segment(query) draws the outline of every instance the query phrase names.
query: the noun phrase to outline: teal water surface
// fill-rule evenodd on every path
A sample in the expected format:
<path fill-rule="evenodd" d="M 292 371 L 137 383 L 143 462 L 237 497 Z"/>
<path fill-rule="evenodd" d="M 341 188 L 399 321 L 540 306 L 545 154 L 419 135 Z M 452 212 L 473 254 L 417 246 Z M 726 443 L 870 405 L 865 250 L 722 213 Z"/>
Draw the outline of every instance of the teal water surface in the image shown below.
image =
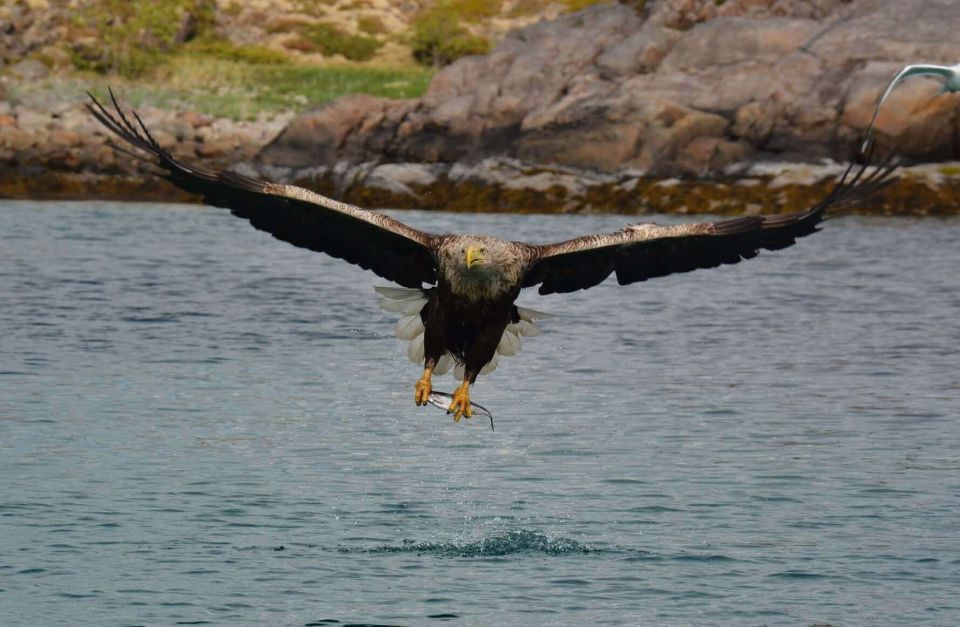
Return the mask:
<path fill-rule="evenodd" d="M 474 390 L 474 399 L 495 413 L 496 432 L 484 421 L 454 424 L 441 410 L 415 407 L 411 399 L 419 371 L 392 334 L 393 316 L 378 309 L 372 287 L 385 282 L 353 266 L 278 242 L 219 209 L 149 204 L 2 202 L 0 210 L 0 619 L 3 625 L 340 624 L 589 625 L 845 625 L 960 624 L 960 356 L 960 220 L 838 219 L 792 248 L 733 266 L 658 279 L 622 289 L 612 280 L 586 292 L 545 297 L 524 293 L 520 303 L 558 315 Z M 396 215 L 423 229 L 486 232 L 542 242 L 624 225 L 620 216 L 459 215 L 411 212 Z M 435 387 L 451 392 L 453 378 L 443 377 Z"/>

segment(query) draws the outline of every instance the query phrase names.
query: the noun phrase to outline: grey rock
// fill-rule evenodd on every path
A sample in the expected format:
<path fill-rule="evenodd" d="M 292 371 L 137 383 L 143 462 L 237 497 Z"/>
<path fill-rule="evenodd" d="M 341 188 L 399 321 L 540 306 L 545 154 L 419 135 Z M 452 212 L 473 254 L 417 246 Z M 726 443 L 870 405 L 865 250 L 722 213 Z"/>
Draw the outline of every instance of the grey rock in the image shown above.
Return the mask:
<path fill-rule="evenodd" d="M 265 163 L 298 167 L 341 162 L 410 162 L 451 164 L 450 176 L 462 174 L 499 181 L 530 176 L 504 165 L 512 159 L 549 168 L 568 167 L 613 174 L 629 169 L 667 176 L 729 172 L 759 159 L 846 160 L 862 141 L 876 97 L 900 66 L 917 61 L 952 64 L 959 60 L 954 34 L 960 30 L 960 6 L 953 0 L 729 0 L 719 5 L 711 0 L 656 0 L 639 13 L 626 5 L 603 5 L 511 32 L 489 55 L 464 58 L 440 71 L 419 101 L 387 101 L 354 95 L 297 118 L 259 157 Z M 923 158 L 960 158 L 955 96 L 935 96 L 928 81 L 904 82 L 878 122 L 879 137 L 908 155 Z M 527 183 L 540 187 L 549 177 L 536 175 Z M 375 176 L 396 182 L 386 171 Z"/>
<path fill-rule="evenodd" d="M 457 183 L 467 182 L 495 188 L 530 191 L 543 193 L 560 188 L 567 196 L 581 196 L 589 187 L 614 184 L 618 181 L 618 177 L 569 167 L 557 166 L 545 166 L 535 163 L 502 157 L 488 158 L 473 164 L 457 164 L 452 167 L 447 175 L 450 180 Z"/>
<path fill-rule="evenodd" d="M 48 68 L 42 63 L 35 59 L 25 59 L 10 66 L 8 72 L 16 78 L 26 81 L 38 80 L 47 76 L 49 72 Z"/>
<path fill-rule="evenodd" d="M 377 165 L 367 177 L 368 182 L 372 176 L 384 180 L 389 180 L 405 186 L 425 187 L 435 184 L 438 178 L 446 173 L 449 168 L 440 164 L 398 163 Z"/>
<path fill-rule="evenodd" d="M 385 122 L 393 133 L 397 124 L 397 118 L 388 118 L 387 109 L 395 113 L 403 110 L 408 103 L 359 94 L 345 97 L 323 105 L 317 109 L 294 118 L 279 135 L 266 145 L 257 155 L 257 160 L 262 163 L 279 166 L 306 167 L 332 163 L 343 153 L 363 154 L 365 141 L 375 141 L 378 127 Z"/>
<path fill-rule="evenodd" d="M 36 143 L 36 138 L 33 134 L 18 128 L 6 128 L 0 141 L 4 147 L 11 149 L 15 154 L 26 150 Z"/>
<path fill-rule="evenodd" d="M 770 63 L 799 49 L 817 30 L 819 23 L 814 20 L 780 18 L 765 20 L 742 18 L 724 17 L 699 24 L 680 39 L 663 61 L 663 71 L 687 71 L 696 74 L 715 71 L 731 64 L 748 63 Z"/>
<path fill-rule="evenodd" d="M 662 60 L 682 37 L 682 33 L 674 29 L 644 25 L 639 31 L 631 35 L 599 56 L 596 61 L 596 65 L 605 78 L 652 72 L 658 68 Z"/>
<path fill-rule="evenodd" d="M 52 124 L 53 120 L 52 115 L 46 111 L 37 111 L 19 106 L 16 111 L 17 122 L 20 127 L 31 131 L 47 129 Z"/>

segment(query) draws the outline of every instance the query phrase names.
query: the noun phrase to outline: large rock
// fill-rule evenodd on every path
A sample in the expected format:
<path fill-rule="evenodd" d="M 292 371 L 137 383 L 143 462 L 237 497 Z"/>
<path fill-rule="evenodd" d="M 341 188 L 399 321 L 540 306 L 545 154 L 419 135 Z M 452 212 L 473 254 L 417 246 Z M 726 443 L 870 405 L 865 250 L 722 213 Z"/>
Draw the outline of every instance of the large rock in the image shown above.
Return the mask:
<path fill-rule="evenodd" d="M 414 104 L 410 101 L 393 101 L 361 94 L 342 98 L 324 105 L 312 112 L 297 117 L 272 141 L 259 152 L 258 160 L 267 165 L 301 167 L 333 162 L 338 159 L 360 155 L 366 150 L 377 150 L 376 137 L 380 129 L 389 129 L 389 134 L 394 134 L 407 108 Z"/>
<path fill-rule="evenodd" d="M 960 31 L 960 5 L 954 0 L 726 0 L 657 0 L 636 6 L 602 5 L 512 32 L 487 56 L 464 58 L 439 72 L 420 101 L 389 101 L 357 96 L 342 99 L 298 118 L 260 157 L 264 163 L 304 168 L 337 163 L 398 162 L 473 164 L 492 157 L 614 173 L 628 168 L 663 175 L 721 173 L 739 164 L 772 158 L 813 161 L 826 157 L 847 160 L 863 139 L 877 97 L 900 66 L 919 61 L 952 64 L 960 60 L 954 33 Z M 879 138 L 914 158 L 960 158 L 955 97 L 935 95 L 930 81 L 915 79 L 902 84 L 878 121 Z"/>

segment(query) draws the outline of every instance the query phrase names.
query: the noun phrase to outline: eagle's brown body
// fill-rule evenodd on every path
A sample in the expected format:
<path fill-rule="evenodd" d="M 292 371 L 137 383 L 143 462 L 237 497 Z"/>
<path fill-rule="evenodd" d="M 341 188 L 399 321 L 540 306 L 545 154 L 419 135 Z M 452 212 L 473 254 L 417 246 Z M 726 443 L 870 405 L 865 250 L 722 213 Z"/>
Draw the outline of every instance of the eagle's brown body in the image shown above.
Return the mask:
<path fill-rule="evenodd" d="M 200 195 L 207 204 L 229 208 L 235 215 L 282 240 L 356 264 L 404 287 L 376 289 L 384 296 L 380 306 L 405 315 L 397 325 L 398 335 L 412 341 L 408 354 L 425 368 L 415 387 L 416 404 L 427 404 L 434 370 L 442 374 L 455 360 L 462 369 L 462 383 L 449 407 L 455 419 L 471 414 L 468 389 L 483 369 L 494 367 L 498 352 L 507 356 L 519 351 L 519 336 L 539 333 L 532 321 L 544 315 L 513 304 L 523 288 L 538 286 L 541 294 L 576 291 L 597 285 L 613 273 L 621 285 L 675 273 L 739 262 L 756 256 L 761 249 L 781 249 L 816 230 L 827 209 L 854 203 L 888 182 L 893 167 L 881 167 L 865 177 L 866 164 L 850 176 L 852 164 L 822 201 L 805 211 L 771 216 L 750 216 L 721 221 L 663 226 L 652 224 L 631 225 L 618 232 L 588 235 L 548 245 L 535 245 L 479 235 L 432 234 L 408 226 L 389 216 L 334 200 L 299 187 L 266 182 L 227 171 L 215 171 L 183 164 L 162 149 L 134 113 L 137 124 L 130 122 L 111 93 L 115 111 L 109 111 L 93 98 L 89 110 L 107 129 L 147 155 L 167 179 L 188 192 Z"/>
<path fill-rule="evenodd" d="M 464 366 L 467 381 L 473 383 L 484 366 L 490 362 L 496 352 L 499 343 L 508 324 L 519 320 L 517 309 L 514 303 L 520 292 L 519 287 L 502 293 L 494 298 L 471 302 L 454 293 L 449 286 L 442 283 L 431 290 L 429 300 L 421 312 L 424 327 L 425 363 L 437 363 L 445 353 L 449 353 Z"/>

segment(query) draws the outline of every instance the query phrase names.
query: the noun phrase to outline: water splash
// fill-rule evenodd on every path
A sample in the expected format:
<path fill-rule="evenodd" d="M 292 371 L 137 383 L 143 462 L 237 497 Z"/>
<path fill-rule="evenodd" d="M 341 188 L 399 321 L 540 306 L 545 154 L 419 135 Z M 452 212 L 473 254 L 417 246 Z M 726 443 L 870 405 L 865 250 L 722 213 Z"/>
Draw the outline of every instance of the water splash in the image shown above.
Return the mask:
<path fill-rule="evenodd" d="M 515 530 L 476 540 L 462 543 L 450 542 L 418 542 L 411 540 L 404 540 L 402 545 L 383 545 L 364 550 L 367 553 L 406 553 L 427 554 L 448 557 L 492 557 L 533 553 L 548 555 L 586 554 L 600 552 L 577 541 L 563 537 L 551 538 L 540 532 L 529 530 Z M 352 552 L 352 549 L 340 549 L 341 552 Z"/>

